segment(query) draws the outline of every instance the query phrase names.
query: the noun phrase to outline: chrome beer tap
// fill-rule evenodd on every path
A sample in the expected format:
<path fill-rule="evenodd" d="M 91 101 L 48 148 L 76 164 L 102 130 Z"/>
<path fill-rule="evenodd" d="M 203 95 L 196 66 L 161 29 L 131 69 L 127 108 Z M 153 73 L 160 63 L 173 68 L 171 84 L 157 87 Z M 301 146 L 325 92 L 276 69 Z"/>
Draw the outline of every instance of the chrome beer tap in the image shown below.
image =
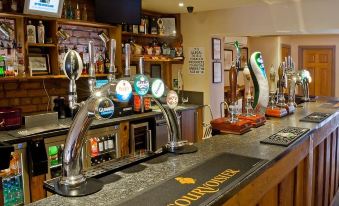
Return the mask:
<path fill-rule="evenodd" d="M 126 43 L 125 46 L 125 68 L 124 72 L 125 70 L 124 75 L 126 77 L 130 77 L 130 63 L 131 53 L 131 49 L 130 44 Z"/>
<path fill-rule="evenodd" d="M 95 89 L 96 83 L 96 73 L 94 57 L 95 53 L 94 49 L 94 45 L 93 41 L 89 41 L 88 45 L 89 59 L 89 70 L 88 72 L 89 76 L 88 80 L 89 88 L 90 92 L 93 93 Z"/>
<path fill-rule="evenodd" d="M 285 62 L 284 62 L 282 63 L 281 63 L 278 69 L 278 74 L 279 78 L 278 83 L 278 95 L 277 106 L 281 107 L 285 107 L 286 106 L 284 94 L 284 90 L 287 86 L 287 82 L 285 70 Z"/>
<path fill-rule="evenodd" d="M 304 101 L 310 101 L 309 92 L 309 84 L 311 83 L 312 79 L 309 71 L 305 69 L 304 69 L 300 71 L 299 70 L 299 74 L 300 78 L 303 91 L 304 97 L 301 99 Z"/>
<path fill-rule="evenodd" d="M 271 65 L 270 70 L 269 88 L 269 92 L 270 98 L 268 106 L 268 108 L 270 108 L 272 109 L 276 107 L 276 101 L 275 99 L 277 90 L 276 86 L 277 88 L 276 77 L 276 73 L 275 69 L 273 65 Z"/>
<path fill-rule="evenodd" d="M 251 75 L 248 67 L 247 64 L 246 64 L 243 71 L 244 79 L 245 92 L 245 96 L 244 98 L 246 99 L 245 110 L 246 111 L 244 115 L 245 116 L 252 116 L 254 115 L 253 111 L 252 102 L 252 98 L 250 85 L 251 79 Z"/>
<path fill-rule="evenodd" d="M 110 42 L 110 51 L 109 49 L 110 53 L 109 52 L 110 56 L 110 60 L 109 73 L 108 79 L 110 83 L 111 82 L 116 79 L 116 76 L 117 70 L 115 66 L 115 62 L 116 46 L 116 41 L 115 39 L 111 39 Z"/>

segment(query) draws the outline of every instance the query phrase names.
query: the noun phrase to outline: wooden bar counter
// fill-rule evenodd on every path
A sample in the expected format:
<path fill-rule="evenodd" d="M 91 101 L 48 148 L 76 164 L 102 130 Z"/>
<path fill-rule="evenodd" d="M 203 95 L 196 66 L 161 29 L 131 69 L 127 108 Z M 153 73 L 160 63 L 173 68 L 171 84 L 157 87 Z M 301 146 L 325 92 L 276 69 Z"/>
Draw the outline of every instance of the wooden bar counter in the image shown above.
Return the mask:
<path fill-rule="evenodd" d="M 207 162 L 217 155 L 225 152 L 233 154 L 266 160 L 260 167 L 235 183 L 227 190 L 221 190 L 209 199 L 208 205 L 241 206 L 249 206 L 253 205 L 266 206 L 284 205 L 288 206 L 299 205 L 314 206 L 331 205 L 334 201 L 334 197 L 338 190 L 339 182 L 339 110 L 334 106 L 339 100 L 320 98 L 314 103 L 304 103 L 302 107 L 298 107 L 295 114 L 279 119 L 275 118 L 269 119 L 265 125 L 254 129 L 243 135 L 218 135 L 196 144 L 199 149 L 197 153 L 182 155 L 175 155 L 167 154 L 108 176 L 102 179 L 106 184 L 102 191 L 86 197 L 68 198 L 55 195 L 34 203 L 34 205 L 126 205 L 125 202 L 137 196 L 142 196 L 144 193 L 170 179 L 191 170 L 201 163 Z M 277 146 L 259 143 L 260 141 L 288 126 L 308 128 L 311 130 L 307 134 L 288 147 Z M 325 112 L 333 114 L 321 123 L 300 122 L 299 120 L 313 112 Z M 148 202 L 140 205 L 161 205 L 156 202 Z M 168 192 L 156 197 L 160 199 L 164 196 L 169 196 Z M 173 204 L 177 205 L 192 205 L 190 204 Z"/>

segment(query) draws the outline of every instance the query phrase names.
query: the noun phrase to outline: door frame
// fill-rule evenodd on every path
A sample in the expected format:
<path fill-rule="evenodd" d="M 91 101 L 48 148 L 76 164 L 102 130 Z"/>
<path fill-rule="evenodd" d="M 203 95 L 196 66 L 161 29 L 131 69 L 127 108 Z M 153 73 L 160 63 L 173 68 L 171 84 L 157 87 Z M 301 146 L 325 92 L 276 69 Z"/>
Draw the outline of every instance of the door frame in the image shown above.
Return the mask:
<path fill-rule="evenodd" d="M 327 45 L 315 46 L 310 45 L 304 46 L 298 46 L 298 63 L 301 67 L 303 64 L 303 51 L 307 49 L 331 49 L 332 51 L 332 63 L 331 74 L 333 78 L 332 79 L 331 86 L 332 84 L 331 92 L 331 96 L 335 96 L 335 71 L 336 65 L 335 67 L 336 62 L 335 59 L 336 51 L 336 47 L 335 45 L 331 45 L 325 46 Z"/>

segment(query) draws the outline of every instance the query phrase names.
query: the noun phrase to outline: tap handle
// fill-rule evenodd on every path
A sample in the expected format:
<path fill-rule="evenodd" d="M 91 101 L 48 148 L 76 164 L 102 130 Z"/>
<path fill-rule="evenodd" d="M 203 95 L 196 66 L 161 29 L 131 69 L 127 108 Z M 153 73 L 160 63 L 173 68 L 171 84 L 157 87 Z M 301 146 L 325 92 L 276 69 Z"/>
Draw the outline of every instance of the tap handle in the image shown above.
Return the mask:
<path fill-rule="evenodd" d="M 116 72 L 115 63 L 116 47 L 116 41 L 115 39 L 111 39 L 110 44 L 110 66 L 109 73 L 111 74 L 115 74 Z"/>
<path fill-rule="evenodd" d="M 131 51 L 130 44 L 125 44 L 125 69 L 124 76 L 125 76 L 129 77 L 130 75 L 130 59 Z"/>
<path fill-rule="evenodd" d="M 237 100 L 237 96 L 236 92 L 237 88 L 237 70 L 234 64 L 233 64 L 229 72 L 230 89 L 230 98 L 231 104 L 234 104 Z"/>

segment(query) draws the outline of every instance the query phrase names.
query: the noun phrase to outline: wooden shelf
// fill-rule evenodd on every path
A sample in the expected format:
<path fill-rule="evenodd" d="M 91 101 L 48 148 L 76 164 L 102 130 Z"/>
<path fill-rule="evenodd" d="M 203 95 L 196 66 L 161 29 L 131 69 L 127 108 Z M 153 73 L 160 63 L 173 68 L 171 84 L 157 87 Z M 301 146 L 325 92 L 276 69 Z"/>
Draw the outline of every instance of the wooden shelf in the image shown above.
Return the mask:
<path fill-rule="evenodd" d="M 57 45 L 56 44 L 44 43 L 45 44 L 41 43 L 28 43 L 28 46 L 31 47 L 56 47 Z"/>
<path fill-rule="evenodd" d="M 0 78 L 0 82 L 3 81 L 24 81 L 31 80 L 48 79 L 66 79 L 68 78 L 64 75 L 38 75 L 40 76 L 36 76 L 20 77 L 4 77 Z M 106 77 L 109 75 L 107 74 L 96 74 L 96 77 Z M 80 79 L 81 78 L 87 78 L 90 76 L 88 75 L 81 75 Z"/>
<path fill-rule="evenodd" d="M 140 57 L 144 56 L 144 61 L 147 62 L 164 62 L 179 63 L 183 63 L 184 59 L 174 59 L 170 57 L 164 56 L 156 56 L 144 55 L 141 55 L 137 56 L 132 56 L 131 59 L 132 62 L 138 62 Z M 125 59 L 123 55 L 123 60 Z"/>
<path fill-rule="evenodd" d="M 116 26 L 108 24 L 95 22 L 79 20 L 60 19 L 57 19 L 57 23 L 60 24 L 65 24 L 79 26 L 84 26 L 100 28 L 104 27 L 107 28 L 112 28 L 116 27 Z"/>
<path fill-rule="evenodd" d="M 138 34 L 130 32 L 122 32 L 122 35 L 125 36 L 132 36 L 144 38 L 177 38 L 177 36 L 162 35 L 152 34 Z"/>

